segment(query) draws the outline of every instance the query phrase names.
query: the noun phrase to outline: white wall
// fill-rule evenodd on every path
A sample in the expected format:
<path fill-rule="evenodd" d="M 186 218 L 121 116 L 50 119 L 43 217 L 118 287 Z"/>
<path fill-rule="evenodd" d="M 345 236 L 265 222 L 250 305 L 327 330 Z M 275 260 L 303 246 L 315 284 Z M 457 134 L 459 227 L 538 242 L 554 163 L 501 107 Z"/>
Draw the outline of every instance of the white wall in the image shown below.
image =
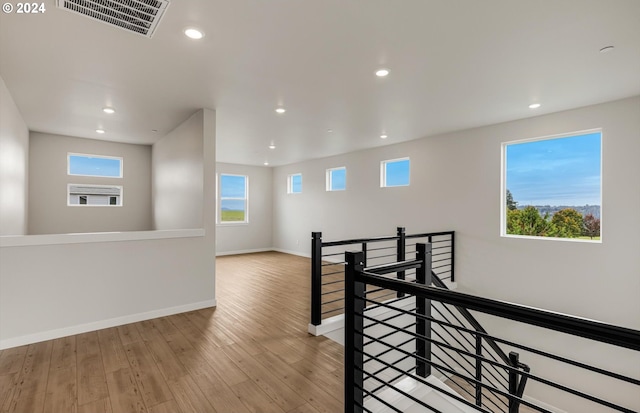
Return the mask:
<path fill-rule="evenodd" d="M 32 132 L 30 136 L 29 161 L 29 234 L 50 234 L 125 231 L 143 231 L 152 229 L 151 214 L 151 147 L 147 145 L 139 145 Z M 123 158 L 123 178 L 71 176 L 67 173 L 67 153 L 76 153 L 119 157 Z M 119 185 L 123 187 L 123 203 L 121 207 L 90 207 L 68 206 L 67 184 Z"/>
<path fill-rule="evenodd" d="M 202 111 L 198 111 L 172 131 L 153 145 L 152 159 L 153 225 L 156 230 L 194 228 L 201 228 L 203 224 L 203 142 L 202 137 L 204 116 Z"/>
<path fill-rule="evenodd" d="M 248 209 L 249 222 L 240 224 L 221 224 L 217 225 L 216 248 L 216 255 L 235 253 L 268 250 L 272 248 L 272 168 L 266 167 L 230 164 L 217 162 L 217 175 L 227 173 L 248 176 L 249 186 Z"/>
<path fill-rule="evenodd" d="M 27 234 L 28 200 L 27 192 L 28 188 L 28 169 L 29 131 L 2 78 L 0 76 L 0 235 L 23 235 Z"/>
<path fill-rule="evenodd" d="M 177 238 L 111 241 L 113 234 L 95 235 L 94 242 L 34 245 L 14 243 L 1 239 L 0 250 L 0 348 L 4 348 L 178 312 L 215 305 L 215 153 L 215 112 L 204 109 L 201 113 L 204 165 L 203 193 L 200 197 L 204 214 L 204 229 L 199 235 L 187 235 Z M 33 238 L 69 237 L 70 243 L 74 235 L 57 236 L 42 235 Z"/>
<path fill-rule="evenodd" d="M 456 280 L 461 289 L 486 296 L 599 320 L 640 330 L 640 212 L 640 96 L 629 99 L 517 121 L 469 130 L 328 158 L 274 168 L 274 247 L 301 253 L 309 253 L 311 231 L 322 231 L 326 240 L 363 236 L 392 235 L 396 226 L 406 226 L 408 232 L 457 230 Z M 603 128 L 603 168 L 602 243 L 583 243 L 500 237 L 500 214 L 501 142 L 583 130 Z M 379 188 L 379 161 L 411 156 L 411 187 Z M 325 193 L 325 168 L 347 166 L 347 192 Z M 626 356 L 621 362 L 614 352 L 596 352 L 580 346 L 587 359 L 613 363 L 629 374 L 637 374 Z M 286 176 L 298 172 L 303 173 L 303 194 L 286 195 Z M 567 351 L 576 343 L 562 337 L 549 345 L 557 350 Z M 520 338 L 536 343 L 547 338 L 543 335 L 530 332 Z M 609 394 L 614 397 L 631 400 L 631 394 Z"/>

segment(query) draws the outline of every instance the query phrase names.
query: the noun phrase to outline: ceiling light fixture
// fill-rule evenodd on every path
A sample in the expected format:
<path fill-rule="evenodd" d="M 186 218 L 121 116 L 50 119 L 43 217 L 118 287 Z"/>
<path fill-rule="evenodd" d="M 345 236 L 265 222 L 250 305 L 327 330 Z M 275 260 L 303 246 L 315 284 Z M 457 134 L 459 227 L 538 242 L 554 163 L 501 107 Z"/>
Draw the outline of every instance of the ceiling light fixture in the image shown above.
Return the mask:
<path fill-rule="evenodd" d="M 197 40 L 201 39 L 204 37 L 204 33 L 201 31 L 197 29 L 193 28 L 188 28 L 184 30 L 184 34 L 188 37 L 192 39 Z"/>
<path fill-rule="evenodd" d="M 327 129 L 327 133 L 333 133 L 333 130 L 331 129 Z"/>
<path fill-rule="evenodd" d="M 279 114 L 282 114 L 286 112 L 286 109 L 285 109 L 281 107 L 278 108 L 274 110 Z"/>
<path fill-rule="evenodd" d="M 96 129 L 96 131 L 95 129 L 96 133 L 100 134 L 104 134 L 105 132 L 105 130 L 101 129 Z"/>
<path fill-rule="evenodd" d="M 270 149 L 274 149 L 276 148 L 275 144 L 271 143 L 268 147 Z"/>
<path fill-rule="evenodd" d="M 536 109 L 540 107 L 542 105 L 538 103 L 534 103 L 527 106 L 531 109 Z"/>
<path fill-rule="evenodd" d="M 614 50 L 615 47 L 611 45 L 609 46 L 607 46 L 600 49 L 600 53 L 606 53 L 611 51 Z"/>
<path fill-rule="evenodd" d="M 269 162 L 265 161 L 264 164 L 266 166 L 270 165 L 269 164 Z"/>
<path fill-rule="evenodd" d="M 380 135 L 380 136 L 381 139 L 385 139 L 389 136 L 385 134 L 381 134 L 383 135 Z"/>
<path fill-rule="evenodd" d="M 104 113 L 110 114 L 114 114 L 115 113 L 115 109 L 111 107 L 105 107 L 102 109 Z"/>
<path fill-rule="evenodd" d="M 381 77 L 385 77 L 389 74 L 389 70 L 384 68 L 376 71 L 376 76 Z"/>

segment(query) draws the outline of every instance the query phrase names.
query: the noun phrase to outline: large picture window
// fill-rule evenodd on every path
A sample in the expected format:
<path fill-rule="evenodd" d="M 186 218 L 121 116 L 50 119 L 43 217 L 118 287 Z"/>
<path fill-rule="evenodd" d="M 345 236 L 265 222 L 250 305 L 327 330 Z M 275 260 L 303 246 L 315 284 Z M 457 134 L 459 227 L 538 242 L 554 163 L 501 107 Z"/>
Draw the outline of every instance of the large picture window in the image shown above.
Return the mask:
<path fill-rule="evenodd" d="M 114 157 L 70 153 L 68 153 L 68 175 L 97 177 L 118 178 L 123 178 L 123 159 L 119 157 Z"/>
<path fill-rule="evenodd" d="M 248 177 L 240 175 L 221 174 L 219 180 L 219 223 L 248 223 Z"/>
<path fill-rule="evenodd" d="M 579 240 L 601 241 L 601 207 L 602 179 L 601 156 L 602 136 L 601 131 L 595 130 L 567 135 L 504 143 L 503 148 L 503 169 L 502 236 L 540 237 Z"/>

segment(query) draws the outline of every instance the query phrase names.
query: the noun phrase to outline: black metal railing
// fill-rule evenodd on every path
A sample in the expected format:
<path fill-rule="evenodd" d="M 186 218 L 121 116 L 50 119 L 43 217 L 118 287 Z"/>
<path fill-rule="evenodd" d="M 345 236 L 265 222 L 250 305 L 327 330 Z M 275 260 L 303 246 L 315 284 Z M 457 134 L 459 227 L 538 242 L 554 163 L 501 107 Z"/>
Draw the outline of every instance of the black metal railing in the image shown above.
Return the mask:
<path fill-rule="evenodd" d="M 441 280 L 455 281 L 454 257 L 455 253 L 455 231 L 407 234 L 404 227 L 397 227 L 396 235 L 371 238 L 352 239 L 323 242 L 321 232 L 312 232 L 311 273 L 311 324 L 318 327 L 324 319 L 344 313 L 344 254 L 347 249 L 351 251 L 357 249 L 363 252 L 364 261 L 366 265 L 380 265 L 391 262 L 402 261 L 410 257 L 415 257 L 417 242 L 427 242 L 433 244 L 433 270 Z M 380 299 L 384 298 L 391 299 L 395 295 L 399 297 L 403 294 L 379 289 L 371 293 L 376 294 L 376 298 Z M 415 279 L 415 271 L 398 271 L 396 275 L 398 279 Z"/>
<path fill-rule="evenodd" d="M 452 402 L 473 407 L 476 411 L 517 413 L 522 405 L 533 411 L 551 413 L 549 400 L 536 401 L 548 394 L 561 399 L 564 409 L 574 411 L 613 411 L 637 413 L 640 406 L 640 379 L 630 375 L 640 376 L 637 367 L 620 368 L 625 363 L 610 363 L 606 360 L 579 361 L 552 351 L 539 349 L 530 344 L 489 334 L 466 319 L 462 322 L 449 322 L 444 320 L 445 306 L 460 310 L 460 314 L 471 311 L 481 313 L 485 317 L 497 317 L 505 323 L 509 320 L 521 328 L 541 328 L 548 333 L 571 335 L 573 341 L 587 339 L 590 345 L 606 346 L 623 360 L 639 361 L 640 331 L 548 311 L 465 294 L 430 285 L 435 277 L 431 271 L 430 245 L 417 244 L 417 259 L 366 267 L 363 252 L 346 252 L 345 257 L 345 412 L 404 412 L 416 405 L 437 413 L 447 411 L 434 406 L 426 394 L 431 390 Z M 392 300 L 377 300 L 368 293 L 370 287 L 403 293 L 403 297 Z M 517 350 L 541 362 L 535 373 L 519 362 Z M 527 381 L 536 383 L 537 399 L 526 396 L 524 387 Z M 396 279 L 398 271 L 416 271 L 416 281 Z M 488 354 L 502 352 L 501 345 L 510 350 L 506 360 Z M 446 380 L 447 387 L 432 380 L 436 375 Z M 569 379 L 557 372 L 573 371 Z M 474 368 L 460 368 L 465 363 Z M 505 378 L 505 385 L 497 378 Z"/>

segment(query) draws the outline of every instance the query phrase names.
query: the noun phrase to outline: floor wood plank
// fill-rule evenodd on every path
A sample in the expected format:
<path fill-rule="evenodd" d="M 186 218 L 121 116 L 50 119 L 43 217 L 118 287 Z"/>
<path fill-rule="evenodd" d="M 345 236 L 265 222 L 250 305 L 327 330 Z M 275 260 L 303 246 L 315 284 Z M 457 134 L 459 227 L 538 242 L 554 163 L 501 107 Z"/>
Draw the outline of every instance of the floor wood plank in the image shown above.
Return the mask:
<path fill-rule="evenodd" d="M 0 412 L 157 413 L 189 413 L 199 411 L 225 413 L 311 413 L 342 411 L 342 347 L 323 337 L 313 337 L 306 332 L 309 316 L 309 259 L 279 253 L 269 252 L 217 258 L 216 291 L 218 307 L 204 309 L 0 351 Z"/>

